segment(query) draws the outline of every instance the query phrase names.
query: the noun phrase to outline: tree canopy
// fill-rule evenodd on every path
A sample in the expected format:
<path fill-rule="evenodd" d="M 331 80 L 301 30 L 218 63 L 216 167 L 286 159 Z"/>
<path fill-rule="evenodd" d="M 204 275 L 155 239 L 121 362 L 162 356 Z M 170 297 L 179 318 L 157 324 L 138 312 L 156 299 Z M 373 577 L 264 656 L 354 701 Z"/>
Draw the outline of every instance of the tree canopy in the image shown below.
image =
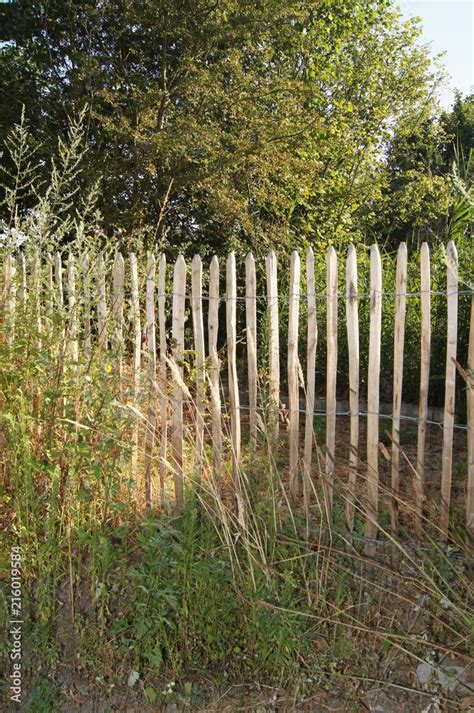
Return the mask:
<path fill-rule="evenodd" d="M 146 228 L 149 240 L 219 251 L 238 244 L 258 251 L 278 242 L 370 240 L 382 229 L 389 235 L 393 210 L 399 209 L 398 235 L 408 229 L 415 192 L 430 221 L 447 207 L 442 173 L 407 163 L 400 186 L 395 178 L 406 148 L 414 141 L 433 152 L 441 151 L 433 88 L 437 76 L 426 49 L 418 44 L 420 29 L 416 21 L 402 22 L 392 0 L 320 0 L 316 2 L 282 0 L 105 0 L 76 3 L 71 0 L 17 0 L 1 6 L 0 113 L 3 136 L 19 118 L 23 106 L 36 143 L 40 166 L 46 171 L 56 151 L 57 137 L 65 135 L 70 117 L 86 107 L 86 183 L 100 179 L 103 223 L 109 233 L 132 235 Z M 388 190 L 398 197 L 396 206 L 387 199 Z M 420 174 L 427 185 L 420 192 Z"/>

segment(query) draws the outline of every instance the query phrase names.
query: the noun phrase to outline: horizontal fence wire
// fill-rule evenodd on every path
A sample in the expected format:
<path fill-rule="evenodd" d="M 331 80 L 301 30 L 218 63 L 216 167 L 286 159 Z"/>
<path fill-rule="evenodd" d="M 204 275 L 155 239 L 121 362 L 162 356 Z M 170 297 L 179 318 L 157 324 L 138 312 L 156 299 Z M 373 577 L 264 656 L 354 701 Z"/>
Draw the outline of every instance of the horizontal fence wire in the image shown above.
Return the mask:
<path fill-rule="evenodd" d="M 348 410 L 334 412 L 337 417 L 346 417 L 357 416 L 365 418 L 370 415 L 378 416 L 381 420 L 393 420 L 393 414 L 382 413 L 380 412 L 362 411 L 352 412 Z M 437 421 L 429 419 L 421 419 L 415 416 L 410 416 L 401 414 L 399 417 L 402 421 L 414 423 L 418 423 L 422 422 L 428 425 L 436 426 L 442 429 L 444 425 L 442 421 Z M 327 411 L 323 410 L 315 410 L 311 412 L 313 416 L 323 417 L 327 415 Z M 454 424 L 453 428 L 462 431 L 467 431 L 469 427 L 463 424 Z M 240 403 L 238 409 L 242 411 L 250 411 L 253 409 L 249 405 Z M 183 399 L 182 403 L 187 406 L 196 406 L 195 401 L 188 399 Z M 172 404 L 173 397 L 160 392 L 160 397 L 165 399 Z M 230 408 L 229 402 L 224 399 L 221 403 L 222 408 L 226 409 Z M 254 409 L 261 413 L 266 413 L 266 407 L 258 406 Z M 298 408 L 297 412 L 302 415 L 306 415 L 309 412 L 305 409 Z M 288 413 L 286 406 L 283 408 L 278 408 L 280 412 Z"/>
<path fill-rule="evenodd" d="M 348 410 L 344 411 L 335 411 L 336 416 L 344 417 L 355 416 L 366 417 L 370 415 L 378 416 L 381 419 L 392 420 L 394 415 L 377 412 L 365 411 L 352 412 Z M 409 422 L 418 423 L 422 420 L 414 416 L 400 415 L 400 420 Z M 427 419 L 423 419 L 424 423 L 442 428 L 444 422 Z M 316 410 L 312 412 L 313 416 L 326 416 L 328 412 L 320 410 Z M 454 428 L 465 431 L 469 428 L 465 425 L 459 424 L 454 424 Z M 241 404 L 240 408 L 244 410 L 249 410 L 250 406 Z M 298 409 L 298 413 L 303 414 L 307 414 L 306 409 Z M 257 407 L 257 410 L 264 411 L 263 407 Z"/>
<path fill-rule="evenodd" d="M 402 292 L 374 290 L 369 292 L 359 293 L 355 293 L 349 298 L 346 291 L 337 292 L 336 296 L 340 299 L 369 299 L 375 294 L 381 295 L 383 297 L 395 297 L 418 298 L 426 294 L 434 296 L 443 296 L 448 297 L 452 295 L 464 296 L 468 295 L 472 297 L 474 294 L 474 290 L 468 289 L 452 291 L 442 290 L 437 290 L 410 292 Z M 223 295 L 218 298 L 213 298 L 208 295 L 203 294 L 201 298 L 203 301 L 216 300 L 220 303 L 230 300 L 244 302 L 248 300 L 254 300 L 268 302 L 269 300 L 268 295 L 242 296 L 238 295 L 231 298 Z M 297 294 L 289 293 L 283 295 L 279 294 L 271 298 L 281 302 L 289 301 L 293 297 L 304 298 L 313 297 L 320 300 L 326 300 L 328 296 L 327 292 L 323 291 L 312 293 L 301 292 Z M 189 300 L 193 299 L 191 294 L 183 294 L 172 292 L 161 293 L 157 292 L 157 297 L 163 297 L 167 300 L 172 300 L 174 296 Z"/>

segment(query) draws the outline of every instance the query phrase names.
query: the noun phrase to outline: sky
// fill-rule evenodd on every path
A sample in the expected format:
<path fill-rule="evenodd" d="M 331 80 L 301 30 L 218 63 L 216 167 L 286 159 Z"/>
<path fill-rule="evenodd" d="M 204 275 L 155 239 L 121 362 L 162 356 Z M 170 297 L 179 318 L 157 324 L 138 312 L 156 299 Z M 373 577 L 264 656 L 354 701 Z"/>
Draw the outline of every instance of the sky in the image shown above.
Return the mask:
<path fill-rule="evenodd" d="M 423 41 L 430 44 L 433 56 L 445 51 L 443 60 L 446 70 L 452 76 L 448 80 L 448 84 L 440 91 L 440 100 L 444 108 L 452 106 L 454 88 L 459 89 L 463 95 L 473 91 L 474 77 L 474 0 L 398 0 L 404 17 L 421 16 L 423 23 Z"/>

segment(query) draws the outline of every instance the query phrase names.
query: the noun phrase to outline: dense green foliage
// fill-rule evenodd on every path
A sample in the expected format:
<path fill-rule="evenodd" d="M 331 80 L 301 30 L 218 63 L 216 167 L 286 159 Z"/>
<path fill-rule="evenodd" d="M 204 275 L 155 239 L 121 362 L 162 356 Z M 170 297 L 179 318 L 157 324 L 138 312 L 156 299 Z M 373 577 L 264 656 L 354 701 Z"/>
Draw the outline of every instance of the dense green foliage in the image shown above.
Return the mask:
<path fill-rule="evenodd" d="M 399 127 L 389 145 L 386 168 L 387 180 L 384 190 L 384 206 L 379 215 L 378 228 L 379 234 L 387 239 L 391 246 L 404 239 L 410 244 L 418 244 L 422 239 L 431 242 L 443 238 L 453 211 L 453 205 L 459 197 L 459 192 L 447 177 L 452 176 L 455 164 L 467 182 L 472 183 L 473 161 L 469 162 L 469 154 L 473 147 L 474 127 L 474 94 L 462 99 L 458 93 L 452 111 L 443 113 L 437 118 L 432 115 L 424 118 L 415 126 Z"/>
<path fill-rule="evenodd" d="M 225 251 L 230 246 L 259 251 L 276 244 L 345 242 L 349 236 L 357 240 L 391 239 L 393 244 L 406 235 L 438 235 L 450 207 L 447 148 L 460 124 L 467 143 L 472 119 L 459 103 L 455 114 L 439 122 L 432 90 L 439 78 L 426 50 L 418 45 L 420 29 L 415 20 L 403 24 L 391 0 L 326 0 L 319 2 L 264 0 L 254 3 L 231 0 L 215 3 L 210 0 L 158 2 L 151 0 L 84 2 L 15 0 L 1 6 L 0 115 L 3 137 L 19 119 L 23 103 L 37 149 L 37 161 L 46 174 L 56 153 L 57 137 L 66 135 L 69 117 L 86 107 L 87 152 L 82 179 L 85 187 L 101 180 L 100 204 L 105 232 L 123 239 L 144 232 L 149 242 L 177 246 L 186 251 Z"/>

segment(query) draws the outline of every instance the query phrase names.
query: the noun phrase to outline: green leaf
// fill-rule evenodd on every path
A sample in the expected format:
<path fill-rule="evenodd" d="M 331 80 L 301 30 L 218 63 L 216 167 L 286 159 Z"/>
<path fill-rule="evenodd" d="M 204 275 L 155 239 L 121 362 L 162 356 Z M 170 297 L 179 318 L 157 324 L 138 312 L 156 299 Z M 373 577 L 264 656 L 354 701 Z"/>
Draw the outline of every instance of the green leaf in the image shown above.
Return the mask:
<path fill-rule="evenodd" d="M 147 654 L 147 658 L 150 663 L 158 669 L 160 668 L 163 660 L 161 651 L 157 646 L 156 648 Z"/>
<path fill-rule="evenodd" d="M 157 702 L 158 695 L 156 691 L 152 686 L 147 686 L 144 690 L 145 695 L 148 701 L 151 705 L 153 705 Z"/>
<path fill-rule="evenodd" d="M 139 679 L 140 675 L 138 671 L 134 670 L 131 670 L 129 674 L 127 681 L 127 683 L 128 687 L 133 688 Z"/>

